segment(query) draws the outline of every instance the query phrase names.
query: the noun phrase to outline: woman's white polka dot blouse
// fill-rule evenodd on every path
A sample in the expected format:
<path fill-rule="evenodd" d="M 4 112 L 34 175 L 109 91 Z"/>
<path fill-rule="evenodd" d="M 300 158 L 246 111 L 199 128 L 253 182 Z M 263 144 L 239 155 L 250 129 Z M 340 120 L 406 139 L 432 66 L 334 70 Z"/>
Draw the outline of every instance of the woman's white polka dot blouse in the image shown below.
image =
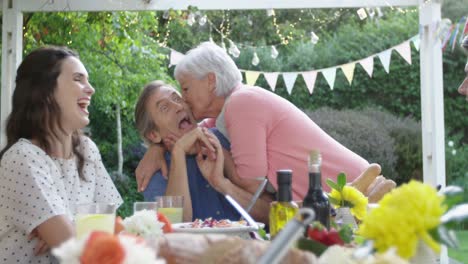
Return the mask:
<path fill-rule="evenodd" d="M 4 155 L 0 164 L 0 263 L 54 263 L 53 257 L 49 254 L 34 257 L 33 250 L 37 240 L 28 241 L 28 236 L 34 228 L 53 216 L 60 215 L 66 215 L 73 221 L 73 205 L 78 203 L 99 202 L 112 202 L 120 205 L 122 200 L 103 164 L 98 149 L 92 140 L 83 136 L 81 141 L 85 160 L 83 172 L 85 180 L 80 179 L 75 158 L 67 159 L 59 159 L 48 156 L 44 151 L 25 139 L 21 139 L 10 148 Z"/>

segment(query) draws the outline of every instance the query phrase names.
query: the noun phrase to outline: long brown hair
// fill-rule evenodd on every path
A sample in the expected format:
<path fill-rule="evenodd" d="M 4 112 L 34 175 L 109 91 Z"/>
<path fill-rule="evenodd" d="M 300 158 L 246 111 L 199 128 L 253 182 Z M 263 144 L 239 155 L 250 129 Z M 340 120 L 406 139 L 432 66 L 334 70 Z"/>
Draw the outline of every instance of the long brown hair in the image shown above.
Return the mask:
<path fill-rule="evenodd" d="M 60 123 L 61 117 L 61 112 L 60 107 L 56 101 L 54 95 L 57 85 L 57 79 L 61 72 L 61 66 L 64 60 L 69 57 L 74 57 L 79 58 L 77 53 L 65 47 L 58 47 L 50 46 L 37 49 L 33 51 L 24 58 L 17 71 L 16 78 L 16 86 L 13 93 L 12 104 L 12 110 L 7 120 L 6 128 L 7 140 L 7 145 L 0 153 L 0 160 L 6 151 L 21 138 L 32 139 L 37 139 L 40 147 L 50 156 L 51 144 L 49 135 L 57 136 L 58 132 L 57 129 L 64 131 Z M 80 177 L 84 180 L 82 172 L 84 164 L 84 157 L 80 147 L 82 131 L 77 130 L 72 133 L 72 145 L 73 153 L 78 157 L 78 169 Z"/>

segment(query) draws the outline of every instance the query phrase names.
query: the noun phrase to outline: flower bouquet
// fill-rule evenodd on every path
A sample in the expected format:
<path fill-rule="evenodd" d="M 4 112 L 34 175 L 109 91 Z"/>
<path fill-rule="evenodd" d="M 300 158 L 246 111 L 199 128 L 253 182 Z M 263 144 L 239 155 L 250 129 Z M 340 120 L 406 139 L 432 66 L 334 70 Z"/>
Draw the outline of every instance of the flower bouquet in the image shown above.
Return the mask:
<path fill-rule="evenodd" d="M 123 234 L 119 235 L 115 235 L 100 231 L 94 231 L 87 236 L 80 239 L 74 238 L 65 242 L 59 247 L 52 250 L 52 253 L 56 256 L 60 263 L 73 264 L 93 264 L 97 263 L 102 264 L 162 264 L 166 261 L 156 259 L 157 253 L 154 249 L 148 247 L 143 239 L 135 236 Z"/>
<path fill-rule="evenodd" d="M 138 211 L 133 215 L 124 219 L 122 223 L 123 227 L 125 233 L 127 233 L 142 237 L 147 239 L 151 238 L 152 239 L 156 238 L 160 236 L 164 233 L 168 233 L 172 231 L 171 223 L 164 215 L 160 213 L 156 213 L 151 210 L 142 210 Z"/>
<path fill-rule="evenodd" d="M 460 204 L 463 192 L 461 188 L 452 186 L 439 193 L 432 186 L 416 181 L 411 181 L 385 195 L 377 208 L 373 209 L 363 220 L 357 233 L 366 239 L 373 241 L 373 248 L 381 253 L 393 248 L 396 249 L 397 254 L 403 258 L 417 262 L 415 258 L 421 250 L 428 247 L 433 252 L 439 253 L 441 243 L 453 248 L 458 245 L 453 229 L 455 225 L 468 219 L 468 204 Z M 435 254 L 434 259 L 424 263 L 435 263 Z"/>
<path fill-rule="evenodd" d="M 339 224 L 351 224 L 353 228 L 357 228 L 357 224 L 353 217 L 360 220 L 364 218 L 367 212 L 367 208 L 368 200 L 366 196 L 353 186 L 347 185 L 346 177 L 346 173 L 340 173 L 337 178 L 337 182 L 336 183 L 329 179 L 326 180 L 327 185 L 332 189 L 328 196 L 330 202 L 337 210 L 336 222 Z M 352 217 L 346 217 L 349 216 L 348 209 Z"/>

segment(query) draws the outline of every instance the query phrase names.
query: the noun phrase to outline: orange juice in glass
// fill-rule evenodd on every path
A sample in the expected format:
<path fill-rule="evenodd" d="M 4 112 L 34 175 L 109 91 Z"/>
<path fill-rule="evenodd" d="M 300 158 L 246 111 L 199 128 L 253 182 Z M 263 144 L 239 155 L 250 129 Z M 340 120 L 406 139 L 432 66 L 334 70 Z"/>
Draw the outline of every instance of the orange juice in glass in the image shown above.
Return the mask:
<path fill-rule="evenodd" d="M 85 204 L 78 204 L 75 209 L 76 213 L 75 216 L 76 236 L 80 238 L 93 231 L 104 231 L 112 234 L 114 232 L 115 218 L 116 205 L 109 203 L 89 203 Z"/>
<path fill-rule="evenodd" d="M 159 204 L 157 210 L 158 212 L 163 214 L 168 218 L 171 223 L 181 223 L 183 220 L 183 196 L 157 196 L 155 201 Z"/>

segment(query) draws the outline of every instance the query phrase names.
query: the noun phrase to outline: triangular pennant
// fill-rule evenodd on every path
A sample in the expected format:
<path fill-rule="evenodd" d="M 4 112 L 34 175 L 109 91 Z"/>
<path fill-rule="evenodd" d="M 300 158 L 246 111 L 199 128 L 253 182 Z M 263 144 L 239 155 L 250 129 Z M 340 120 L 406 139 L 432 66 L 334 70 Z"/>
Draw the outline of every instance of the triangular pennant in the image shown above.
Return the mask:
<path fill-rule="evenodd" d="M 283 73 L 283 77 L 288 93 L 291 94 L 292 90 L 298 74 L 297 72 L 286 72 L 288 73 Z"/>
<path fill-rule="evenodd" d="M 177 51 L 171 49 L 170 60 L 169 67 L 176 65 L 183 59 L 185 55 Z"/>
<path fill-rule="evenodd" d="M 317 75 L 317 71 L 311 71 L 309 72 L 302 72 L 302 75 L 310 94 L 312 94 L 314 89 L 316 79 Z"/>
<path fill-rule="evenodd" d="M 260 72 L 256 71 L 245 71 L 246 84 L 247 83 L 249 85 L 255 85 L 256 80 L 257 80 L 260 74 Z"/>
<path fill-rule="evenodd" d="M 410 64 L 410 65 L 412 64 L 411 55 L 411 50 L 409 41 L 405 41 L 405 42 L 393 48 Z"/>
<path fill-rule="evenodd" d="M 390 62 L 392 49 L 388 49 L 378 54 L 378 56 L 386 72 L 389 73 Z"/>
<path fill-rule="evenodd" d="M 335 89 L 334 88 L 334 84 L 336 76 L 336 67 L 332 67 L 334 68 L 328 68 L 324 69 L 321 71 L 326 80 L 329 85 L 331 90 Z"/>
<path fill-rule="evenodd" d="M 357 63 L 353 62 L 341 66 L 341 68 L 344 74 L 350 85 L 351 85 L 354 76 L 354 72 L 356 64 Z"/>
<path fill-rule="evenodd" d="M 277 81 L 278 75 L 279 75 L 278 72 L 267 72 L 263 73 L 263 74 L 272 91 L 275 91 L 275 89 Z"/>
<path fill-rule="evenodd" d="M 417 51 L 419 51 L 420 45 L 420 39 L 419 35 L 418 35 L 414 36 L 414 37 L 410 39 L 413 43 L 414 46 Z"/>
<path fill-rule="evenodd" d="M 359 62 L 364 69 L 371 78 L 373 74 L 374 61 L 374 57 L 372 56 L 371 56 L 359 61 Z"/>

